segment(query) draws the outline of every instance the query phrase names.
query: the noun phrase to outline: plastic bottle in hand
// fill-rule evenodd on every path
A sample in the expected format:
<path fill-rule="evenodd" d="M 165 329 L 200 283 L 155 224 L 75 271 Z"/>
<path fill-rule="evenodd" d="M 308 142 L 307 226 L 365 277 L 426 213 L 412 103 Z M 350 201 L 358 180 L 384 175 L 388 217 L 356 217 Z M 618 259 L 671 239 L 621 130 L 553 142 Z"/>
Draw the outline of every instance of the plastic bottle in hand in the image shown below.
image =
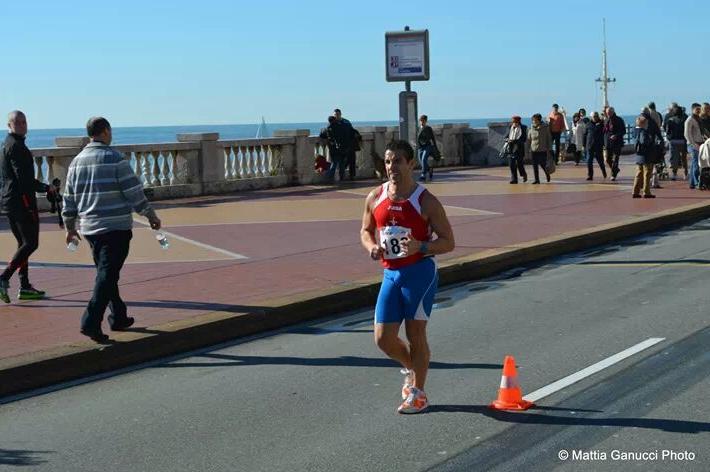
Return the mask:
<path fill-rule="evenodd" d="M 79 245 L 79 241 L 76 237 L 72 237 L 70 241 L 67 245 L 67 250 L 71 252 L 76 252 L 77 249 Z"/>
<path fill-rule="evenodd" d="M 166 236 L 163 232 L 159 231 L 155 233 L 155 236 L 160 245 L 163 250 L 167 250 L 169 247 L 169 242 Z"/>

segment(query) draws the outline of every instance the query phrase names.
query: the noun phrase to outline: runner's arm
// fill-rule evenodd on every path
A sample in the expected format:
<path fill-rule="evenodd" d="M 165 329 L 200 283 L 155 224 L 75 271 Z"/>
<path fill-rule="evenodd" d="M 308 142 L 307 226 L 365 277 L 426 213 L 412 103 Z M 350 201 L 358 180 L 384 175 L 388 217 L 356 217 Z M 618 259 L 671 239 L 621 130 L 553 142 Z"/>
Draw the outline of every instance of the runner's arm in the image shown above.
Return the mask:
<path fill-rule="evenodd" d="M 427 243 L 426 255 L 435 255 L 447 253 L 454 249 L 455 243 L 453 231 L 447 216 L 443 207 L 437 198 L 427 191 L 422 199 L 422 213 L 426 216 L 433 231 L 437 235 L 437 239 Z M 412 239 L 406 243 L 408 254 L 415 254 L 419 251 L 423 242 Z"/>
<path fill-rule="evenodd" d="M 362 225 L 360 233 L 361 244 L 368 253 L 372 259 L 377 260 L 381 258 L 383 250 L 377 243 L 375 237 L 376 224 L 372 211 L 372 207 L 377 195 L 377 188 L 370 193 L 366 199 L 365 207 L 362 221 Z"/>

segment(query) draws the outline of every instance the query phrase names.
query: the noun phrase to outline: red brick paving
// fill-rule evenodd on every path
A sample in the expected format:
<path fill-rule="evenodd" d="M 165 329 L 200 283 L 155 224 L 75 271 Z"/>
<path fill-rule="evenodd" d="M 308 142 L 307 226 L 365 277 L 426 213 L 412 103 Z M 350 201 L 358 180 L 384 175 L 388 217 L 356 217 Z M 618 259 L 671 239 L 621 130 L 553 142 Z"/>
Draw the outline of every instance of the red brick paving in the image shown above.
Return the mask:
<path fill-rule="evenodd" d="M 368 259 L 359 245 L 359 216 L 352 215 L 350 220 L 294 223 L 231 223 L 203 226 L 176 226 L 169 231 L 186 238 L 248 256 L 246 260 L 227 260 L 208 262 L 171 262 L 127 264 L 121 274 L 121 293 L 139 327 L 149 327 L 214 311 L 241 311 L 260 306 L 269 300 L 339 285 L 344 286 L 379 275 L 379 266 Z M 570 183 L 557 183 L 554 187 L 536 186 L 533 193 L 510 191 L 505 168 L 438 171 L 432 191 L 437 194 L 437 182 L 470 184 L 476 182 L 499 186 L 499 192 L 459 196 L 438 195 L 445 205 L 497 212 L 501 214 L 451 216 L 458 248 L 442 260 L 601 225 L 703 201 L 708 194 L 688 190 L 685 182 L 666 182 L 655 200 L 631 200 L 628 176 L 615 184 L 597 179 L 594 183 L 609 187 L 592 191 L 585 181 L 585 168 L 564 164 L 553 177 Z M 31 275 L 33 284 L 48 291 L 52 298 L 43 301 L 23 302 L 0 306 L 0 359 L 28 353 L 67 343 L 85 342 L 78 330 L 80 316 L 90 295 L 94 276 L 94 267 L 78 264 L 43 264 L 41 249 L 32 260 Z M 290 199 L 304 200 L 304 205 L 337 205 L 337 201 L 363 200 L 365 191 L 376 182 L 347 185 L 348 191 L 363 192 L 363 196 L 320 187 L 288 188 L 226 196 L 159 202 L 157 208 L 201 208 L 205 211 L 220 211 L 220 203 L 264 201 L 274 203 L 274 215 L 279 213 L 279 202 Z M 55 230 L 56 218 L 48 215 L 42 218 L 42 230 Z M 9 233 L 4 220 L 0 225 L 0 233 Z M 18 283 L 14 277 L 11 290 L 13 298 Z M 2 254 L 11 253 L 12 247 L 2 247 Z M 622 175 L 630 175 L 632 170 L 626 166 Z"/>

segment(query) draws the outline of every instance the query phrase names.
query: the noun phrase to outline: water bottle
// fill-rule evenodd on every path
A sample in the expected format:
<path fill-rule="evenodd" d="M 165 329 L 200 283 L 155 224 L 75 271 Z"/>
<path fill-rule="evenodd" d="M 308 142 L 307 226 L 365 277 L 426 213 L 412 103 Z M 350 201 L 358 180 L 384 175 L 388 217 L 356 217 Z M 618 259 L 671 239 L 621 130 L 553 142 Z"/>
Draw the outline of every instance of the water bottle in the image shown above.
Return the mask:
<path fill-rule="evenodd" d="M 169 247 L 169 242 L 166 236 L 163 232 L 155 232 L 155 237 L 158 241 L 160 245 L 163 250 L 167 250 Z"/>
<path fill-rule="evenodd" d="M 79 240 L 75 237 L 73 237 L 67 245 L 67 250 L 71 252 L 76 252 L 77 249 L 79 245 Z"/>

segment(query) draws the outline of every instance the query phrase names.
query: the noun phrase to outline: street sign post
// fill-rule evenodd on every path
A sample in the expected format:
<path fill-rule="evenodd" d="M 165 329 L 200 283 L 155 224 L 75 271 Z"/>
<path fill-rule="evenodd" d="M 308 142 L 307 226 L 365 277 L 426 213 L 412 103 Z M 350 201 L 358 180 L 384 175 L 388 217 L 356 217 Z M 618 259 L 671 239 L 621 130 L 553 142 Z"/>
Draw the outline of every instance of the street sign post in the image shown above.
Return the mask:
<path fill-rule="evenodd" d="M 417 93 L 411 91 L 411 81 L 429 80 L 429 30 L 410 31 L 407 25 L 404 31 L 385 32 L 386 79 L 389 82 L 405 81 L 405 90 L 399 94 L 399 123 L 400 139 L 408 140 L 415 148 L 417 129 Z"/>

